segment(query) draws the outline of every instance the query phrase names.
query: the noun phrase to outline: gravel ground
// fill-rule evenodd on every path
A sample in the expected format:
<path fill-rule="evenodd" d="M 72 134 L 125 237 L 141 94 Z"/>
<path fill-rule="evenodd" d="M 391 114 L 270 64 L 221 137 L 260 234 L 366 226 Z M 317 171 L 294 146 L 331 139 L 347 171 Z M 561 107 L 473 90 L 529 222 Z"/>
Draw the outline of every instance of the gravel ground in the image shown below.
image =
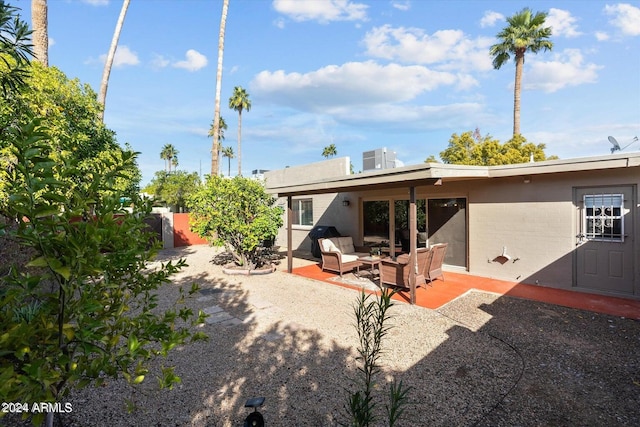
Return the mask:
<path fill-rule="evenodd" d="M 470 292 L 436 311 L 398 303 L 391 308 L 393 328 L 384 344 L 386 350 L 381 361 L 384 371 L 377 392 L 386 400 L 385 382 L 395 378 L 410 386 L 409 403 L 400 426 L 640 426 L 640 322 L 481 292 Z M 200 284 L 203 290 L 187 303 L 193 308 L 213 311 L 211 322 L 201 327 L 211 339 L 179 348 L 156 365 L 174 365 L 183 382 L 170 391 L 159 391 L 152 379 L 133 390 L 122 381 L 111 381 L 106 386 L 78 391 L 64 401 L 73 404 L 73 412 L 61 416 L 65 426 L 241 426 L 248 411 L 243 404 L 249 397 L 262 396 L 267 398 L 261 410 L 268 426 L 334 426 L 344 421 L 343 406 L 356 371 L 355 349 L 358 343 L 352 314 L 357 291 L 284 273 L 282 264 L 275 273 L 262 276 L 228 276 L 211 261 L 216 253 L 214 248 L 200 246 L 162 251 L 160 257 L 163 261 L 185 257 L 189 265 L 161 292 L 160 301 L 169 305 L 181 285 L 189 288 L 192 281 Z M 133 398 L 139 408 L 131 415 L 125 410 L 124 398 Z M 0 423 L 19 425 L 14 419 L 4 418 Z M 382 399 L 378 409 L 385 409 Z"/>

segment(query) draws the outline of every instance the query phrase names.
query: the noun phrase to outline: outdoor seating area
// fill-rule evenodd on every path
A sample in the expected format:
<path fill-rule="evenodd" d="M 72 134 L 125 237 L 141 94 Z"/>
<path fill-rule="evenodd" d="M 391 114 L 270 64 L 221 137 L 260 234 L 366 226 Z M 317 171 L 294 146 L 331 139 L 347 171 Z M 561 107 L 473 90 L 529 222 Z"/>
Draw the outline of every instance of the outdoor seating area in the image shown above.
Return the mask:
<path fill-rule="evenodd" d="M 322 271 L 328 271 L 336 273 L 343 277 L 343 274 L 354 271 L 359 272 L 360 267 L 366 267 L 373 272 L 377 269 L 379 287 L 386 286 L 404 289 L 410 289 L 409 277 L 411 269 L 409 253 L 403 253 L 396 257 L 386 256 L 371 256 L 368 247 L 355 247 L 352 237 L 347 236 L 319 239 L 318 240 L 322 260 L 320 266 Z M 424 286 L 439 278 L 444 279 L 442 266 L 448 245 L 447 243 L 435 244 L 428 248 L 424 247 L 416 248 L 416 286 Z"/>
<path fill-rule="evenodd" d="M 349 272 L 359 268 L 362 264 L 360 258 L 365 257 L 369 255 L 368 248 L 364 247 L 355 248 L 352 237 L 347 236 L 335 237 L 318 239 L 318 242 L 322 258 L 322 271 L 327 270 L 335 272 L 342 276 L 344 272 Z"/>

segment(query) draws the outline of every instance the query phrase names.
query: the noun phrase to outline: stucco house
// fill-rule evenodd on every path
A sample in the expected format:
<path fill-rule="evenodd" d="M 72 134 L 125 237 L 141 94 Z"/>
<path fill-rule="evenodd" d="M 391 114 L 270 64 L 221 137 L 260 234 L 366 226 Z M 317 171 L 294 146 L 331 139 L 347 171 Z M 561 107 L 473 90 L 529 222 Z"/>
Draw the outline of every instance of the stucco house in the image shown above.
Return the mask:
<path fill-rule="evenodd" d="M 310 250 L 309 232 L 317 225 L 335 226 L 342 235 L 351 235 L 357 245 L 384 246 L 392 253 L 409 250 L 408 241 L 417 246 L 445 242 L 449 243 L 445 264 L 446 270 L 542 286 L 640 299 L 640 210 L 638 194 L 640 183 L 640 151 L 602 156 L 488 167 L 427 163 L 355 174 L 349 174 L 350 158 L 340 158 L 267 172 L 265 176 L 267 191 L 275 195 L 286 209 L 285 223 L 277 238 L 277 244 L 290 250 Z"/>

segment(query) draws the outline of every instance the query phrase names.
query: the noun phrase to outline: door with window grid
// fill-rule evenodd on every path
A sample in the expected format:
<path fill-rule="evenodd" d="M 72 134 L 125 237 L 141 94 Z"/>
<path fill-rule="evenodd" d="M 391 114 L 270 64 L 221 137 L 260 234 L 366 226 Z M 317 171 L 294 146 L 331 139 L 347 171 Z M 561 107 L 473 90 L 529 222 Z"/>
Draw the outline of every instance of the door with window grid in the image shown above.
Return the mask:
<path fill-rule="evenodd" d="M 635 212 L 634 187 L 630 186 L 613 187 L 580 188 L 575 190 L 575 202 L 578 210 L 575 261 L 575 283 L 577 287 L 620 294 L 634 294 L 634 263 L 633 250 L 634 244 L 633 219 Z"/>

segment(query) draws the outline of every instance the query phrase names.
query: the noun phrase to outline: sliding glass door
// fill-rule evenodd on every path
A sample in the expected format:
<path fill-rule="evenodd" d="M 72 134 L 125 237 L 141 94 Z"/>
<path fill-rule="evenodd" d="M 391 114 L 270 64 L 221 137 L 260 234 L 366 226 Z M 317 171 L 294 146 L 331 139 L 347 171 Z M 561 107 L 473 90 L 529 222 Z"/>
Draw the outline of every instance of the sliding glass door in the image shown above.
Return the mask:
<path fill-rule="evenodd" d="M 445 258 L 444 263 L 450 265 L 463 267 L 467 267 L 467 241 L 466 198 L 445 198 L 441 199 L 428 199 L 428 230 L 429 244 L 442 243 L 448 243 L 447 252 Z"/>

